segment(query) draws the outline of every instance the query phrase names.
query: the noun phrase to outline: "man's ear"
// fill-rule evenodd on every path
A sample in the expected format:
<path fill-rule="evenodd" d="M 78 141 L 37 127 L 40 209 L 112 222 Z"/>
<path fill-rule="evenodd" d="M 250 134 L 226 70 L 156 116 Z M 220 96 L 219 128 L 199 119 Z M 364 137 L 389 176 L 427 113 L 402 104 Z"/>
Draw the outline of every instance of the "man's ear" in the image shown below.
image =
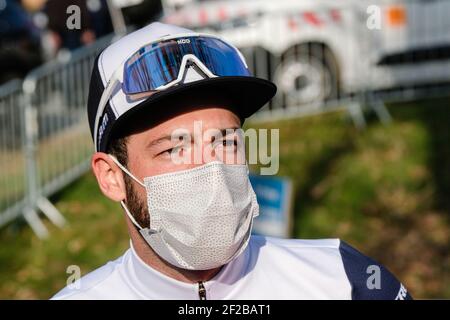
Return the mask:
<path fill-rule="evenodd" d="M 123 174 L 122 171 L 106 153 L 101 152 L 97 152 L 92 156 L 91 165 L 92 169 L 97 180 L 99 186 L 103 194 L 107 197 L 114 201 L 120 201 L 126 199 L 126 192 Z"/>

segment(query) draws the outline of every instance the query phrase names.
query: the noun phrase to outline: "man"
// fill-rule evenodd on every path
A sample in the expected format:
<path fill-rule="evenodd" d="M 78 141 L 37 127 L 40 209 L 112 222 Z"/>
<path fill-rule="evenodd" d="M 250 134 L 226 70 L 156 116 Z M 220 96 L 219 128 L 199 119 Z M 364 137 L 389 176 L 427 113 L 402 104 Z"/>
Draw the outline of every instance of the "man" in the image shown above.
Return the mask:
<path fill-rule="evenodd" d="M 159 23 L 154 23 L 121 39 L 104 50 L 96 60 L 91 80 L 88 105 L 89 120 L 96 150 L 92 160 L 92 168 L 101 190 L 105 196 L 122 204 L 130 236 L 130 249 L 120 258 L 83 277 L 74 289 L 67 287 L 56 295 L 55 299 L 399 299 L 411 298 L 405 288 L 384 268 L 338 239 L 324 240 L 285 240 L 251 235 L 252 220 L 259 213 L 255 195 L 251 186 L 238 132 L 243 120 L 269 101 L 277 90 L 271 82 L 252 77 L 240 52 L 227 42 L 215 37 L 193 33 L 189 30 Z M 198 146 L 208 157 L 197 160 L 193 150 Z"/>

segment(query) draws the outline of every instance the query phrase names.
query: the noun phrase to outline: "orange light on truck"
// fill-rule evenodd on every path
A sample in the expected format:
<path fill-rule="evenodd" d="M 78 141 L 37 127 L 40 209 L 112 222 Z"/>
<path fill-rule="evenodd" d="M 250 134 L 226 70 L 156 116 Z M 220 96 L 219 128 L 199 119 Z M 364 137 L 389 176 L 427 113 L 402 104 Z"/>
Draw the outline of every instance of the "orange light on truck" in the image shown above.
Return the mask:
<path fill-rule="evenodd" d="M 391 6 L 387 8 L 386 13 L 386 17 L 387 25 L 393 27 L 398 27 L 405 26 L 407 22 L 407 14 L 405 8 L 402 6 Z"/>

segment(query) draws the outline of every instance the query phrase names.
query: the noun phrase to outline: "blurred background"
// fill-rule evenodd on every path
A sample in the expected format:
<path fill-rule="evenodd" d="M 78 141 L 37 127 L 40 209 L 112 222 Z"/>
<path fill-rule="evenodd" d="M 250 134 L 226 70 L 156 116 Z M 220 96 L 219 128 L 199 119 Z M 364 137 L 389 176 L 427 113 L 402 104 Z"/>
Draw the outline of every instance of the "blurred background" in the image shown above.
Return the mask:
<path fill-rule="evenodd" d="M 246 128 L 280 129 L 280 167 L 278 179 L 290 186 L 281 199 L 283 232 L 277 235 L 300 238 L 340 238 L 384 264 L 399 277 L 415 298 L 450 298 L 450 0 L 276 0 L 9 0 L 0 1 L 0 299 L 47 299 L 66 285 L 68 265 L 78 265 L 83 275 L 122 254 L 129 244 L 121 207 L 102 196 L 88 167 L 93 148 L 87 123 L 86 104 L 90 73 L 95 56 L 105 47 L 125 34 L 154 21 L 161 21 L 219 35 L 235 44 L 246 57 L 249 67 L 256 76 L 274 81 L 279 89 L 275 98 L 246 123 Z M 257 195 L 264 198 L 264 190 L 275 185 L 255 178 L 256 183 L 267 187 Z M 69 29 L 77 20 L 80 28 Z M 266 228 L 261 233 L 276 232 Z"/>

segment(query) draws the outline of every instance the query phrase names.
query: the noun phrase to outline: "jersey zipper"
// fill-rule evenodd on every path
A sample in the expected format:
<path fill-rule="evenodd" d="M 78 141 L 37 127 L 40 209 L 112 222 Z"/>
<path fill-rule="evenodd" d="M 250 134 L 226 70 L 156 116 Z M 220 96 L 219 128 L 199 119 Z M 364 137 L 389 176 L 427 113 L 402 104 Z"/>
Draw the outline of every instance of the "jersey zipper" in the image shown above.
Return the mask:
<path fill-rule="evenodd" d="M 198 284 L 198 289 L 199 299 L 202 300 L 207 300 L 206 297 L 206 289 L 203 282 L 201 281 L 199 281 Z"/>

